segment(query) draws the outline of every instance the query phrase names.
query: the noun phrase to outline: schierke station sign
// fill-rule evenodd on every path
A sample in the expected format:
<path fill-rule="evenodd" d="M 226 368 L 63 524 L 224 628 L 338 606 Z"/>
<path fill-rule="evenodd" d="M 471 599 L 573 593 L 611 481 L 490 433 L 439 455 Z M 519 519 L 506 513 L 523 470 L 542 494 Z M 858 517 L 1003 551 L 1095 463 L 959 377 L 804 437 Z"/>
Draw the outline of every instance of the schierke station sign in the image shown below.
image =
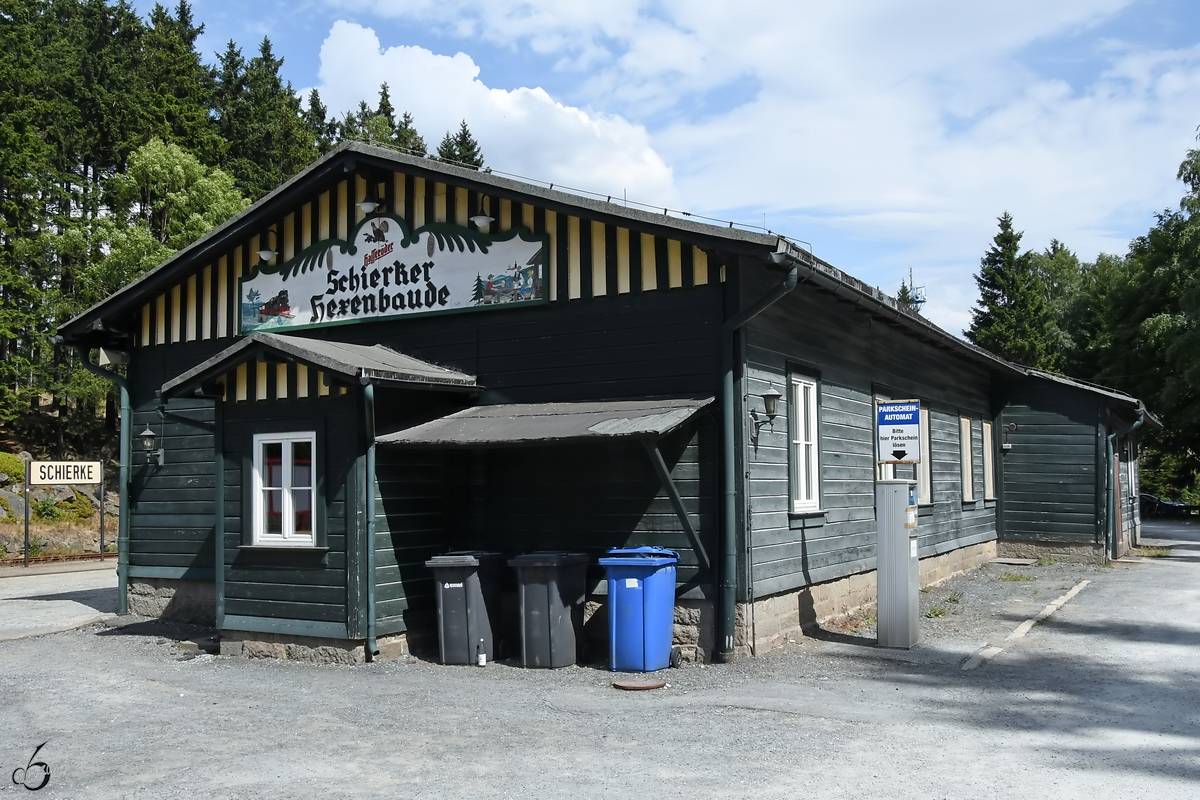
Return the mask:
<path fill-rule="evenodd" d="M 30 465 L 29 484 L 37 486 L 72 484 L 98 484 L 102 482 L 102 466 L 100 462 L 32 461 Z"/>

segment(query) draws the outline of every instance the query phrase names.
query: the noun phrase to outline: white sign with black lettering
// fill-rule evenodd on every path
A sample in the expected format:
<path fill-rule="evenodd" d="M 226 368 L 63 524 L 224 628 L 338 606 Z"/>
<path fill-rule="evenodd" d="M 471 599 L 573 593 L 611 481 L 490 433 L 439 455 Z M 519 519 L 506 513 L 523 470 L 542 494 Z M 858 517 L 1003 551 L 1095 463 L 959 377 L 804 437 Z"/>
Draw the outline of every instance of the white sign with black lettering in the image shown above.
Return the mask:
<path fill-rule="evenodd" d="M 35 486 L 77 484 L 99 484 L 101 480 L 101 462 L 32 461 L 30 465 L 30 484 Z"/>
<path fill-rule="evenodd" d="M 920 459 L 920 400 L 881 400 L 876 402 L 877 434 L 878 440 L 877 457 L 879 463 L 918 463 Z"/>

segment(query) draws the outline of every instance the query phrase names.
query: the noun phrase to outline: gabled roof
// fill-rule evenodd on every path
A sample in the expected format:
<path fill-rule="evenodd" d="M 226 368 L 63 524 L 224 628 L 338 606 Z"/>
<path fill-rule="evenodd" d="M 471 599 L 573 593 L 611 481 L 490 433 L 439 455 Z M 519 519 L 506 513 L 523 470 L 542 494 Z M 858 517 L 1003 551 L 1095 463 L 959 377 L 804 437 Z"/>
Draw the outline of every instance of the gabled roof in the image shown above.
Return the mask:
<path fill-rule="evenodd" d="M 355 383 L 378 382 L 424 388 L 473 391 L 477 389 L 475 376 L 429 363 L 380 345 L 358 345 L 262 332 L 255 332 L 190 370 L 163 384 L 161 391 L 162 397 L 182 396 L 225 373 L 240 363 L 266 355 L 273 360 L 298 361 L 317 369 Z"/>
<path fill-rule="evenodd" d="M 656 438 L 670 432 L 714 402 L 712 397 L 490 405 L 473 407 L 397 432 L 378 436 L 376 441 L 381 444 L 433 447 L 476 447 L 558 443 L 617 438 Z"/>
<path fill-rule="evenodd" d="M 1120 406 L 1130 410 L 1142 412 L 1149 423 L 1154 426 L 1161 429 L 1163 425 L 1162 421 L 1148 409 L 1141 400 L 1118 390 L 1081 380 L 1026 367 L 1025 372 L 1029 377 L 1063 385 L 1102 396 L 1109 401 L 1108 406 Z"/>

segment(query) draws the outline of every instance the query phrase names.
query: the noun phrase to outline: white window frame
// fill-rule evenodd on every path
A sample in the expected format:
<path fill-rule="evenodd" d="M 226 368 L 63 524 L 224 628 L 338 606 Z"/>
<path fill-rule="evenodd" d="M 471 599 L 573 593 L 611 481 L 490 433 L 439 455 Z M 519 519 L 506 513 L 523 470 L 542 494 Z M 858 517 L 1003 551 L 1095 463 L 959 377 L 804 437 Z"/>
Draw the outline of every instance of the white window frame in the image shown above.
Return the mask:
<path fill-rule="evenodd" d="M 960 415 L 959 422 L 961 475 L 962 485 L 962 502 L 971 502 L 975 500 L 973 480 L 974 473 L 973 468 L 972 426 L 971 419 Z"/>
<path fill-rule="evenodd" d="M 920 441 L 920 460 L 917 466 L 918 500 L 918 505 L 932 505 L 932 478 L 931 435 L 931 413 L 929 407 L 923 406 L 920 409 L 920 425 L 919 429 Z"/>
<path fill-rule="evenodd" d="M 311 547 L 316 545 L 317 509 L 316 485 L 317 481 L 317 444 L 315 431 L 254 434 L 253 441 L 252 541 L 255 546 L 289 547 Z M 263 446 L 271 443 L 282 443 L 282 481 L 281 494 L 282 516 L 282 534 L 266 534 L 263 494 Z M 312 472 L 310 485 L 311 532 L 305 535 L 296 535 L 294 528 L 295 523 L 292 478 L 292 453 L 294 444 L 308 442 L 311 447 Z"/>
<path fill-rule="evenodd" d="M 788 390 L 788 438 L 789 490 L 791 511 L 798 513 L 820 510 L 821 494 L 820 487 L 819 384 L 815 377 L 799 373 L 789 375 Z"/>
<path fill-rule="evenodd" d="M 982 429 L 983 468 L 984 488 L 984 500 L 996 500 L 995 489 L 993 441 L 993 427 L 990 421 L 982 420 Z"/>
<path fill-rule="evenodd" d="M 875 469 L 876 481 L 895 480 L 895 464 L 882 462 L 883 455 L 879 449 L 879 444 L 877 416 L 879 402 L 887 402 L 892 399 L 888 396 L 875 394 L 872 409 L 872 435 L 875 441 L 874 448 L 876 465 Z"/>

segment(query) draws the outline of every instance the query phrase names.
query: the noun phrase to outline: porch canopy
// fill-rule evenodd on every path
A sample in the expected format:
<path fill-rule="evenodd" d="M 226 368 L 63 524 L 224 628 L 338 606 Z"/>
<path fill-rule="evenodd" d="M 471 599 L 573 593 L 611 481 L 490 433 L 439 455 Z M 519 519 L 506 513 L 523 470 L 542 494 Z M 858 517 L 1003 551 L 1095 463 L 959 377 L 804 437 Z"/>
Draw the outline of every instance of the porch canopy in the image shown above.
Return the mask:
<path fill-rule="evenodd" d="M 640 440 L 685 532 L 689 538 L 702 568 L 711 570 L 713 565 L 658 446 L 658 439 L 674 430 L 712 404 L 714 397 L 677 398 L 493 405 L 475 406 L 401 431 L 376 436 L 377 444 L 446 448 L 512 447 L 613 440 Z"/>
<path fill-rule="evenodd" d="M 300 362 L 340 380 L 343 384 L 372 383 L 415 388 L 478 392 L 475 376 L 420 360 L 380 345 L 363 345 L 268 333 L 259 331 L 250 335 L 188 371 L 163 384 L 160 394 L 164 399 L 211 391 L 207 385 L 240 363 L 257 359 L 272 362 Z"/>
<path fill-rule="evenodd" d="M 378 436 L 375 441 L 380 444 L 428 447 L 458 447 L 473 448 L 547 444 L 619 438 L 630 439 L 656 439 L 672 431 L 715 401 L 713 397 L 484 405 L 470 408 L 403 430 Z"/>

